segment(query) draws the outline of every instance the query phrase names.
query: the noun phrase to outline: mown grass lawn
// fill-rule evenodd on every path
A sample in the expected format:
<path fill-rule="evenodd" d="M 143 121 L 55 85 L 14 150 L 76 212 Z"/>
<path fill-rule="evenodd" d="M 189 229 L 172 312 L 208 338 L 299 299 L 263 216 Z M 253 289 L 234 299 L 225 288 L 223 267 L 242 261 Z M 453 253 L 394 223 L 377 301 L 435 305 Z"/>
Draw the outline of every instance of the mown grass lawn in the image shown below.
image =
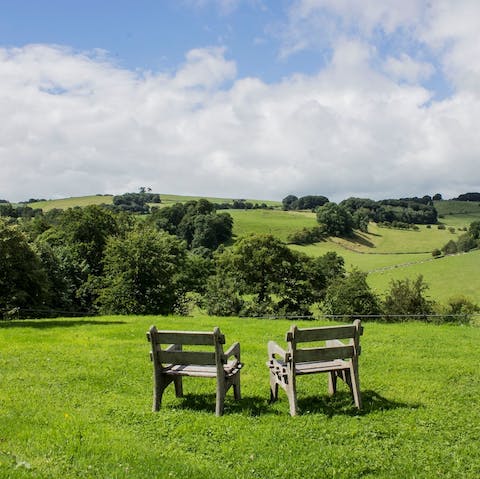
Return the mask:
<path fill-rule="evenodd" d="M 344 387 L 334 399 L 327 397 L 326 376 L 301 377 L 298 382 L 300 415 L 293 418 L 288 415 L 288 401 L 283 393 L 275 405 L 268 405 L 268 371 L 265 365 L 267 340 L 281 341 L 291 322 L 231 318 L 100 317 L 95 318 L 0 322 L 0 478 L 170 478 L 209 478 L 224 477 L 247 478 L 356 478 L 360 477 L 405 478 L 459 477 L 476 478 L 480 476 L 480 455 L 477 450 L 480 426 L 479 328 L 408 323 L 392 325 L 365 323 L 360 370 L 365 410 L 357 413 Z M 167 390 L 160 413 L 151 413 L 151 369 L 145 332 L 153 322 L 160 328 L 210 330 L 217 324 L 226 335 L 227 343 L 240 340 L 245 368 L 242 372 L 242 400 L 236 403 L 229 392 L 224 417 L 215 417 L 214 382 L 203 379 L 185 379 L 185 398 L 175 398 L 172 390 Z M 320 323 L 298 322 L 309 326 Z"/>

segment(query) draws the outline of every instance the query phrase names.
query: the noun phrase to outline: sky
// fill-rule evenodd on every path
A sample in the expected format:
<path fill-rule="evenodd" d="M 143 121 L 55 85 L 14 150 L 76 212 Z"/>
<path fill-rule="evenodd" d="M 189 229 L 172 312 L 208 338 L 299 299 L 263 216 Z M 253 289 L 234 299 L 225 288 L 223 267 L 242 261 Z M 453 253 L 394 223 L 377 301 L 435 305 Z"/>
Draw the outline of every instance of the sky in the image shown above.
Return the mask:
<path fill-rule="evenodd" d="M 352 196 L 376 199 L 442 194 L 445 199 L 480 189 L 480 133 L 480 1 L 474 0 L 193 0 L 0 0 L 0 198 L 12 201 L 133 192 L 144 186 L 157 193 L 281 200 L 284 196 L 318 194 L 337 202 Z"/>

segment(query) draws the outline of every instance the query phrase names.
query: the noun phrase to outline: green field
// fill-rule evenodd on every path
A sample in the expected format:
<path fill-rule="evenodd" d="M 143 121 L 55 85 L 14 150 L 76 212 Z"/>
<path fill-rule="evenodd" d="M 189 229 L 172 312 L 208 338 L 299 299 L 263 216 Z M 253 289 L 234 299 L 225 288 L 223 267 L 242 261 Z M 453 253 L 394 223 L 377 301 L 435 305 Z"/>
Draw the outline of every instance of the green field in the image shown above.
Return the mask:
<path fill-rule="evenodd" d="M 60 199 L 55 199 L 30 203 L 27 205 L 33 208 L 40 208 L 46 211 L 56 208 L 65 209 L 77 206 L 85 207 L 89 205 L 112 204 L 113 199 L 113 195 L 93 195 L 91 196 L 75 197 Z M 215 203 L 231 203 L 234 199 L 209 197 L 160 194 L 162 202 L 159 206 L 170 206 L 178 202 L 182 203 L 193 200 L 197 200 L 203 198 Z M 246 201 L 259 204 L 264 203 L 268 206 L 280 207 L 281 203 L 276 201 L 247 199 Z"/>
<path fill-rule="evenodd" d="M 65 209 L 74 207 L 78 206 L 82 207 L 92 205 L 108 204 L 112 204 L 113 196 L 111 195 L 94 195 L 90 196 L 74 197 L 60 199 L 56 199 L 36 202 L 27 204 L 33 208 L 39 208 L 46 212 L 55 208 L 61 209 Z"/>
<path fill-rule="evenodd" d="M 233 217 L 234 221 L 233 234 L 237 237 L 243 236 L 252 233 L 260 233 L 271 234 L 279 238 L 285 242 L 290 234 L 305 227 L 309 228 L 317 225 L 314 213 L 275 210 L 228 210 L 228 213 Z"/>
<path fill-rule="evenodd" d="M 480 251 L 476 250 L 468 253 L 450 256 L 422 263 L 414 264 L 382 271 L 372 272 L 368 277 L 368 282 L 377 292 L 384 292 L 392 279 L 416 278 L 419 274 L 423 275 L 425 281 L 430 287 L 428 292 L 432 299 L 445 303 L 448 298 L 458 295 L 464 295 L 472 299 L 480 305 L 480 277 L 478 273 L 480 269 Z"/>
<path fill-rule="evenodd" d="M 0 322 L 0 478 L 219 478 L 331 478 L 479 478 L 480 458 L 475 449 L 480 435 L 479 328 L 406 323 L 388 325 L 365 322 L 360 369 L 364 408 L 359 414 L 353 406 L 345 386 L 341 386 L 335 399 L 328 398 L 326 376 L 309 376 L 298 379 L 299 416 L 290 418 L 285 393 L 275 405 L 268 405 L 269 388 L 265 345 L 270 338 L 281 342 L 291 323 L 286 321 L 211 318 L 98 317 L 94 318 Z M 168 388 L 159 414 L 151 412 L 152 370 L 145 333 L 152 322 L 162 329 L 209 330 L 218 324 L 229 342 L 240 341 L 242 349 L 242 400 L 235 403 L 229 391 L 224 417 L 215 417 L 215 385 L 210 380 L 187 378 L 184 383 L 185 398 L 176 398 Z M 320 323 L 301 322 L 297 324 L 312 326 Z"/>

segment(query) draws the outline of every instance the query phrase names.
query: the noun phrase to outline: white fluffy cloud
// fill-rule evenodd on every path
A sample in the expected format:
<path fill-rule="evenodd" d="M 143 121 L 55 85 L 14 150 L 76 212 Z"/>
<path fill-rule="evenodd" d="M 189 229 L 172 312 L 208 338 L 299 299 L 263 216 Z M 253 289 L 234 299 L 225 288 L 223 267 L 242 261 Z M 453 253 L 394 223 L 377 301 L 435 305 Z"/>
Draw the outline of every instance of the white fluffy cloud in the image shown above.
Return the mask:
<path fill-rule="evenodd" d="M 186 53 L 185 62 L 170 74 L 136 73 L 114 66 L 102 52 L 80 53 L 59 46 L 36 45 L 0 50 L 0 198 L 23 200 L 32 197 L 55 197 L 101 193 L 120 193 L 148 186 L 159 192 L 240 197 L 280 199 L 287 194 L 323 194 L 337 201 L 352 195 L 376 198 L 441 193 L 447 196 L 480 189 L 476 166 L 480 153 L 480 140 L 475 128 L 480 121 L 480 96 L 478 92 L 477 64 L 471 63 L 478 41 L 469 50 L 462 45 L 475 38 L 474 26 L 463 31 L 460 20 L 446 30 L 444 11 L 432 9 L 415 29 L 418 40 L 439 52 L 439 65 L 447 70 L 455 87 L 454 95 L 441 101 L 432 101 L 433 94 L 418 82 L 433 73 L 431 64 L 402 53 L 374 68 L 378 53 L 367 37 L 335 38 L 330 62 L 314 75 L 295 75 L 270 85 L 256 78 L 237 78 L 236 66 L 221 48 L 196 49 Z M 397 12 L 383 13 L 365 8 L 365 31 L 380 22 L 390 29 L 406 24 L 406 16 Z M 346 10 L 349 2 L 305 1 L 295 5 L 299 9 L 330 3 Z M 469 8 L 462 16 L 474 14 L 475 2 Z"/>

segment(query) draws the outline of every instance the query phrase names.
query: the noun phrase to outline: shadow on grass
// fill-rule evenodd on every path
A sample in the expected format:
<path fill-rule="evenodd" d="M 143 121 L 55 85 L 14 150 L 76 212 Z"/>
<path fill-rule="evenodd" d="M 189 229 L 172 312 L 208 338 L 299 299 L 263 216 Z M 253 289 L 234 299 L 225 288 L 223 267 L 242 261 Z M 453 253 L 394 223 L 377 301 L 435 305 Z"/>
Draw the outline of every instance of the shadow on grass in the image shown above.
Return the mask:
<path fill-rule="evenodd" d="M 270 408 L 266 398 L 257 396 L 242 397 L 242 399 L 235 401 L 232 395 L 228 394 L 225 400 L 225 414 L 234 413 L 249 413 L 250 416 L 257 416 L 269 413 L 276 413 Z M 185 394 L 183 398 L 179 398 L 180 404 L 176 406 L 176 408 L 183 409 L 189 409 L 210 412 L 215 412 L 216 399 L 215 394 Z"/>
<path fill-rule="evenodd" d="M 112 321 L 90 320 L 71 320 L 67 319 L 63 320 L 40 320 L 18 320 L 0 321 L 0 329 L 5 328 L 29 328 L 44 329 L 58 327 L 72 327 L 86 325 L 110 325 L 127 324 L 123 321 Z"/>
<path fill-rule="evenodd" d="M 325 395 L 298 399 L 298 411 L 300 415 L 313 414 L 311 413 L 321 414 L 331 417 L 338 415 L 355 416 L 362 416 L 373 412 L 391 410 L 400 408 L 417 409 L 420 404 L 407 404 L 386 399 L 373 391 L 367 390 L 362 393 L 363 407 L 360 411 L 354 406 L 351 396 L 348 392 L 338 392 L 332 397 Z M 272 406 L 266 397 L 252 396 L 244 397 L 237 402 L 228 394 L 225 403 L 225 414 L 232 413 L 247 413 L 251 416 L 258 416 L 268 414 L 288 414 L 288 399 L 280 393 L 279 401 L 285 404 L 285 413 Z M 215 394 L 186 394 L 183 398 L 179 398 L 180 403 L 174 408 L 202 411 L 214 413 L 215 409 Z"/>
<path fill-rule="evenodd" d="M 322 413 L 331 418 L 336 415 L 361 416 L 374 412 L 391 410 L 400 408 L 415 409 L 419 408 L 421 404 L 408 404 L 390 400 L 381 396 L 372 390 L 362 391 L 362 400 L 363 406 L 361 410 L 358 410 L 353 403 L 350 393 L 345 391 L 338 392 L 333 396 L 326 395 L 303 398 L 298 400 L 298 408 L 300 414 L 313 413 Z"/>

